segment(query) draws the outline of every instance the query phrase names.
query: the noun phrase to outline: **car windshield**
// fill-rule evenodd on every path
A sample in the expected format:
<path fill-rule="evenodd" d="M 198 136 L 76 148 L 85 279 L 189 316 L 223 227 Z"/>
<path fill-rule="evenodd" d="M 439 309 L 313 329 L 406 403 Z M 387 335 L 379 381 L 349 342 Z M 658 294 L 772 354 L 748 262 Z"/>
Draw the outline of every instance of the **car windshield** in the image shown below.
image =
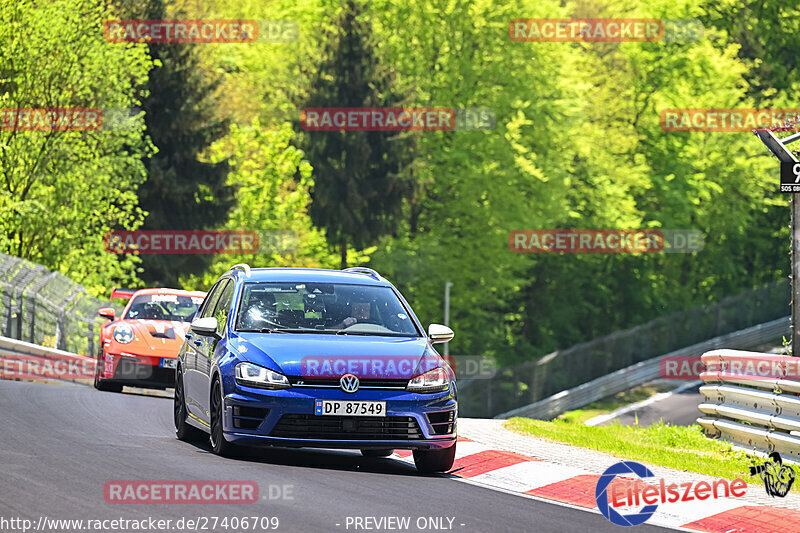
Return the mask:
<path fill-rule="evenodd" d="M 238 331 L 276 332 L 281 331 L 297 332 L 385 336 L 419 337 L 420 333 L 406 310 L 390 287 L 330 283 L 276 282 L 246 283 L 242 295 L 236 325 Z"/>
<path fill-rule="evenodd" d="M 190 322 L 202 301 L 201 297 L 170 294 L 148 294 L 135 297 L 130 306 L 124 318 L 129 319 L 170 320 L 177 321 Z"/>

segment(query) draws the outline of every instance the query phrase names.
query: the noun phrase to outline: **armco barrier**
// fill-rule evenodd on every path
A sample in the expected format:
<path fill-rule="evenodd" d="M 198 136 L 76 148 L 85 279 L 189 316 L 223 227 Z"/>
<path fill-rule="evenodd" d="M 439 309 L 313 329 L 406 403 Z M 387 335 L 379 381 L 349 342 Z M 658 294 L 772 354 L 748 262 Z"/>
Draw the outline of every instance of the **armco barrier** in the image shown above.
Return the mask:
<path fill-rule="evenodd" d="M 638 363 L 528 405 L 498 415 L 494 418 L 507 418 L 518 416 L 548 420 L 553 418 L 566 411 L 578 408 L 608 396 L 616 394 L 659 378 L 661 361 L 666 358 L 695 356 L 700 353 L 723 346 L 742 348 L 754 348 L 774 341 L 790 334 L 790 316 L 779 319 L 715 338 Z"/>
<path fill-rule="evenodd" d="M 118 314 L 123 310 L 119 302 L 109 302 L 89 296 L 85 288 L 58 272 L 52 272 L 43 266 L 15 257 L 0 253 L 0 335 L 67 351 L 94 356 L 98 351 L 100 330 L 105 320 L 97 316 L 97 309 L 104 307 L 113 307 Z"/>
<path fill-rule="evenodd" d="M 705 305 L 659 317 L 640 325 L 554 351 L 548 354 L 534 357 L 534 353 L 514 355 L 525 361 L 498 369 L 492 378 L 477 380 L 471 384 L 465 381 L 459 381 L 459 412 L 467 417 L 490 418 L 522 408 L 631 366 L 663 355 L 784 317 L 790 307 L 791 293 L 788 280 L 783 280 L 745 291 L 712 304 Z M 719 344 L 708 346 L 692 353 L 698 360 L 703 351 L 718 348 L 759 349 L 757 345 L 744 346 Z M 501 353 L 496 353 L 497 359 L 502 360 Z"/>
<path fill-rule="evenodd" d="M 715 350 L 703 354 L 702 359 L 708 370 L 700 375 L 705 384 L 699 389 L 706 399 L 698 408 L 704 415 L 697 420 L 708 436 L 716 437 L 744 448 L 757 450 L 766 453 L 777 451 L 784 457 L 794 461 L 800 461 L 800 383 L 797 370 L 800 359 L 790 356 L 731 350 Z"/>
<path fill-rule="evenodd" d="M 92 385 L 96 362 L 94 358 L 75 354 L 22 341 L 0 336 L 0 379 L 47 381 L 53 380 L 66 381 L 87 385 Z"/>

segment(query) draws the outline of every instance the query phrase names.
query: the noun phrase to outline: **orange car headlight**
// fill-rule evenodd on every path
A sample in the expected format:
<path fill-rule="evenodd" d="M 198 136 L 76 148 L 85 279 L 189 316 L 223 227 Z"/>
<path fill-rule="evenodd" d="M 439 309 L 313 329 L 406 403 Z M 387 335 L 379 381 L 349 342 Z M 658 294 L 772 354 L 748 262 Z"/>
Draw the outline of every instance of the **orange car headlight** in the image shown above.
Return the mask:
<path fill-rule="evenodd" d="M 133 341 L 134 337 L 134 333 L 132 329 L 129 325 L 125 324 L 119 324 L 114 328 L 113 335 L 114 339 L 118 342 L 122 344 L 127 344 Z"/>

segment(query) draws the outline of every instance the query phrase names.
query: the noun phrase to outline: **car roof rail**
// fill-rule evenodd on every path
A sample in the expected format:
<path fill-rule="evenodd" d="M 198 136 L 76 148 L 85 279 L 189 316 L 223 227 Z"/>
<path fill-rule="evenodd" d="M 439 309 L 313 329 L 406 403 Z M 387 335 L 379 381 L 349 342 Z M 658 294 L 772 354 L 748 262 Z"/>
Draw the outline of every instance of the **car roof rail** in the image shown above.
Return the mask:
<path fill-rule="evenodd" d="M 244 263 L 240 263 L 233 266 L 229 269 L 229 272 L 237 269 L 241 269 L 244 270 L 246 277 L 250 278 L 251 271 L 250 267 L 248 264 Z"/>
<path fill-rule="evenodd" d="M 347 272 L 359 274 L 367 275 L 379 281 L 383 278 L 375 270 L 365 267 L 351 267 L 342 270 L 343 272 Z"/>

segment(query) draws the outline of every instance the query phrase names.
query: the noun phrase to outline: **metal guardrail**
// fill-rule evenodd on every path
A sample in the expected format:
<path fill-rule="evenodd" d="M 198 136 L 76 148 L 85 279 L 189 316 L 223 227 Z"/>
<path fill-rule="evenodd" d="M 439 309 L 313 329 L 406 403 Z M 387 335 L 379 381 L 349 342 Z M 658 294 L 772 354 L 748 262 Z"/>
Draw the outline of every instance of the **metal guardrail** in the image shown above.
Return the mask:
<path fill-rule="evenodd" d="M 758 347 L 790 334 L 790 317 L 784 317 L 779 319 L 721 336 L 644 361 L 601 377 L 568 390 L 563 391 L 537 402 L 499 414 L 494 418 L 507 418 L 518 416 L 548 420 L 553 418 L 566 411 L 578 408 L 611 395 L 616 394 L 659 378 L 661 370 L 661 361 L 666 358 L 691 356 L 724 346 L 740 348 L 753 348 Z"/>
<path fill-rule="evenodd" d="M 0 379 L 35 381 L 48 381 L 52 380 L 65 381 L 87 385 L 92 385 L 96 362 L 95 358 L 72 353 L 0 336 Z"/>
<path fill-rule="evenodd" d="M 114 307 L 118 314 L 123 308 L 115 303 L 105 302 L 89 295 L 83 287 L 58 272 L 52 272 L 40 265 L 8 255 L 0 254 L 0 335 L 82 354 L 94 355 L 99 347 L 99 335 L 103 321 L 95 314 L 100 307 Z"/>
<path fill-rule="evenodd" d="M 800 383 L 797 370 L 800 365 L 800 359 L 786 355 L 778 355 L 732 350 L 716 350 L 703 354 L 702 360 L 710 369 L 700 375 L 706 384 L 699 389 L 706 399 L 698 408 L 704 415 L 696 420 L 704 429 L 707 436 L 719 438 L 743 448 L 768 453 L 775 451 L 792 461 L 800 461 Z"/>
<path fill-rule="evenodd" d="M 654 319 L 646 323 L 547 354 L 535 359 L 529 353 L 527 361 L 498 369 L 493 378 L 459 383 L 459 412 L 468 417 L 489 418 L 525 407 L 615 372 L 689 346 L 694 346 L 712 339 L 782 318 L 789 313 L 790 299 L 790 285 L 787 280 L 780 280 L 715 302 Z M 714 345 L 707 349 L 721 347 L 756 348 L 756 346 L 736 346 Z M 690 355 L 699 357 L 700 350 Z"/>

